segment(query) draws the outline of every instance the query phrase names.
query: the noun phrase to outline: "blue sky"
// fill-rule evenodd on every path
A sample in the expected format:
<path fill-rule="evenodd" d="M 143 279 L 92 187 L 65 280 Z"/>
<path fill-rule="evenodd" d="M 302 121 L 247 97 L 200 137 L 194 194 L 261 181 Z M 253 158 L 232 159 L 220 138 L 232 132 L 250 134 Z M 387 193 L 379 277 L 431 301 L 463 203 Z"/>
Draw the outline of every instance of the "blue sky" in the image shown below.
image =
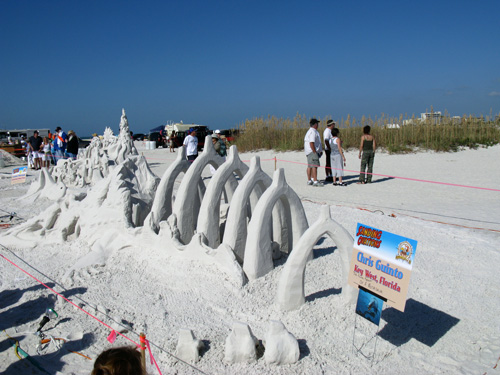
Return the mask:
<path fill-rule="evenodd" d="M 169 120 L 208 125 L 212 129 L 233 127 L 247 119 L 264 116 L 293 117 L 297 112 L 308 117 L 330 117 L 339 120 L 349 114 L 356 117 L 421 113 L 432 107 L 456 115 L 468 114 L 479 115 L 500 112 L 500 22 L 500 1 L 323 1 L 100 1 L 2 0 L 0 7 L 0 128 L 55 128 L 72 129 L 81 135 L 101 133 L 107 125 L 117 132 L 122 108 L 126 109 L 131 129 L 138 133 L 165 123 Z"/>

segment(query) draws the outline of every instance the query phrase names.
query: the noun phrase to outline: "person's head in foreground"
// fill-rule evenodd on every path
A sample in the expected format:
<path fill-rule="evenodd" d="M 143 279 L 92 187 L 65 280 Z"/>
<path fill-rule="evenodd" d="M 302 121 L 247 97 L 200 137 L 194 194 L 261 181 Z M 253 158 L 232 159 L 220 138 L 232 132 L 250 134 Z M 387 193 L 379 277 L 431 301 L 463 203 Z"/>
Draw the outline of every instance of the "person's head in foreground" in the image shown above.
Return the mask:
<path fill-rule="evenodd" d="M 364 126 L 363 131 L 364 134 L 369 135 L 370 133 L 371 127 L 369 125 L 365 125 L 367 126 Z"/>
<path fill-rule="evenodd" d="M 109 349 L 101 353 L 96 360 L 91 375 L 147 375 L 145 370 L 142 366 L 140 353 L 133 347 L 120 347 Z"/>

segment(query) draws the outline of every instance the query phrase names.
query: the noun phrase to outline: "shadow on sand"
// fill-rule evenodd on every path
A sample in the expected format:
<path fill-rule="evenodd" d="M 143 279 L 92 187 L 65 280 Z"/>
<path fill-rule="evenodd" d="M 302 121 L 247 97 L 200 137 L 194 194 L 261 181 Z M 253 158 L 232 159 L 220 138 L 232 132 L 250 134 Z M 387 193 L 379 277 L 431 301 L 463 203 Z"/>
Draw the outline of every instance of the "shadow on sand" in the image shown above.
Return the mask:
<path fill-rule="evenodd" d="M 56 299 L 54 294 L 45 295 L 45 287 L 38 285 L 22 290 L 18 289 L 2 291 L 0 295 L 2 303 L 2 308 L 13 306 L 8 309 L 0 312 L 0 331 L 16 326 L 22 325 L 34 321 L 38 321 L 45 312 L 47 308 L 54 308 Z M 72 288 L 60 293 L 67 298 L 76 294 L 82 294 L 86 292 L 87 288 Z M 35 298 L 16 305 L 21 299 L 26 292 L 35 292 L 40 290 L 40 293 Z M 46 283 L 50 288 L 54 287 L 54 283 Z"/>
<path fill-rule="evenodd" d="M 414 300 L 410 299 L 406 302 L 405 313 L 401 312 L 393 308 L 388 308 L 382 311 L 382 317 L 387 323 L 379 333 L 380 337 L 396 346 L 400 346 L 406 343 L 413 338 L 427 346 L 431 347 L 460 321 L 459 319 Z"/>
<path fill-rule="evenodd" d="M 66 361 L 62 358 L 67 355 L 72 356 L 78 355 L 70 352 L 72 351 L 79 352 L 83 354 L 82 351 L 88 348 L 95 341 L 93 333 L 87 333 L 79 340 L 69 341 L 63 344 L 61 348 L 56 352 L 38 355 L 36 352 L 29 352 L 29 358 L 22 360 L 17 360 L 11 364 L 9 366 L 3 374 L 8 375 L 31 374 L 54 374 L 59 371 L 61 371 L 66 364 Z M 0 344 L 1 347 L 14 345 L 15 341 L 13 340 L 21 340 L 22 336 L 16 336 L 11 339 L 6 337 Z M 85 367 L 92 368 L 91 361 L 82 357 L 81 360 L 87 362 Z M 20 344 L 21 349 L 27 349 L 22 347 L 22 341 Z"/>
<path fill-rule="evenodd" d="M 342 288 L 332 288 L 320 291 L 319 291 L 306 296 L 306 300 L 307 302 L 311 302 L 317 299 L 322 298 L 328 297 L 332 295 L 336 295 L 341 293 L 342 292 Z"/>

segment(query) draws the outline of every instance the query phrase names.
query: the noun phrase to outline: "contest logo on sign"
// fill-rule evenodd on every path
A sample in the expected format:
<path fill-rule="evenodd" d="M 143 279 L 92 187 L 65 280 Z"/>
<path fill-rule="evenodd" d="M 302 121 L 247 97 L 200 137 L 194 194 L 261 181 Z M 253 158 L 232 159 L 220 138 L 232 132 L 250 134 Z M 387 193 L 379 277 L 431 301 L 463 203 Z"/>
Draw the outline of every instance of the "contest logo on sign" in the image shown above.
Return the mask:
<path fill-rule="evenodd" d="M 413 253 L 413 248 L 411 244 L 407 241 L 402 241 L 398 246 L 398 254 L 395 259 L 399 259 L 404 260 L 410 264 L 411 264 L 411 257 Z"/>
<path fill-rule="evenodd" d="M 417 241 L 364 225 L 358 223 L 354 242 L 348 281 L 350 285 L 370 294 L 400 311 L 404 311 L 409 283 L 417 245 Z"/>

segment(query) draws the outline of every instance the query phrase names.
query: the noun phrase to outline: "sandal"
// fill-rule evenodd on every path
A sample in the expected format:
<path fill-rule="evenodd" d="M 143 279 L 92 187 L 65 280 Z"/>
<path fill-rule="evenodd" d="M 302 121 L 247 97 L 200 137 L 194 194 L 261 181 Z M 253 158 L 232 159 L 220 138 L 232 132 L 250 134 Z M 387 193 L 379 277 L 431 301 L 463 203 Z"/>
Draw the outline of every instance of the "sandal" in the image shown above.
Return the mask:
<path fill-rule="evenodd" d="M 357 182 L 357 184 L 365 184 L 365 182 L 364 181 L 361 181 Z"/>
<path fill-rule="evenodd" d="M 340 183 L 338 183 L 337 186 L 346 186 L 348 185 L 344 182 Z"/>

